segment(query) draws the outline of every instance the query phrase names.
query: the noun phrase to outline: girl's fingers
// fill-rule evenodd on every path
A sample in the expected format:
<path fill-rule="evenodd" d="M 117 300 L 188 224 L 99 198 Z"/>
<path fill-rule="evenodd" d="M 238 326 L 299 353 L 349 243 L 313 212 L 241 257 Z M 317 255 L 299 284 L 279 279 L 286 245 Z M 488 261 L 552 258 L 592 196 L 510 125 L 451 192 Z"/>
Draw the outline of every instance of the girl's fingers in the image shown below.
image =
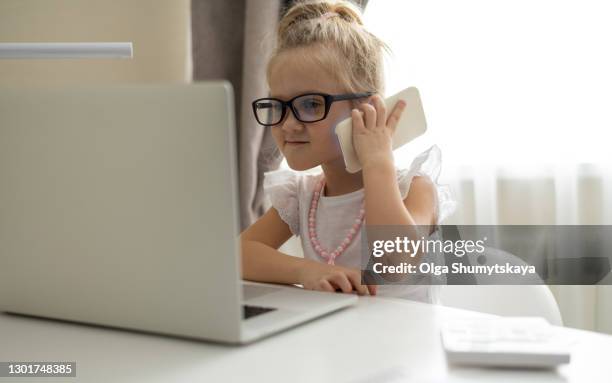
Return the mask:
<path fill-rule="evenodd" d="M 377 285 L 367 285 L 367 288 L 369 292 L 369 294 L 373 296 L 377 294 Z"/>
<path fill-rule="evenodd" d="M 368 293 L 368 289 L 363 285 L 361 283 L 360 276 L 358 272 L 350 272 L 352 273 L 347 273 L 347 275 L 352 284 L 354 288 L 358 293 L 360 295 L 364 295 Z"/>
<path fill-rule="evenodd" d="M 330 281 L 337 287 L 341 289 L 343 293 L 349 293 L 353 290 L 351 284 L 348 279 L 346 275 L 342 273 L 338 273 L 330 276 L 328 279 Z"/>
<path fill-rule="evenodd" d="M 325 291 L 334 292 L 335 290 L 335 289 L 330 283 L 330 282 L 324 279 L 323 279 L 319 281 L 319 289 Z"/>
<path fill-rule="evenodd" d="M 401 100 L 396 103 L 387 121 L 387 126 L 394 132 L 400 117 L 404 110 L 406 106 L 406 102 L 403 100 Z"/>
<path fill-rule="evenodd" d="M 374 129 L 376 126 L 376 110 L 372 105 L 364 103 L 363 102 L 360 106 L 361 110 L 364 112 L 364 116 L 365 124 L 366 129 Z"/>
<path fill-rule="evenodd" d="M 363 112 L 357 109 L 353 109 L 351 113 L 352 113 L 352 126 L 355 134 L 356 133 L 362 133 L 365 129 L 365 127 L 363 119 Z"/>
<path fill-rule="evenodd" d="M 376 112 L 376 125 L 377 127 L 381 127 L 385 125 L 386 119 L 386 107 L 382 99 L 379 95 L 374 95 L 373 98 L 374 105 Z"/>

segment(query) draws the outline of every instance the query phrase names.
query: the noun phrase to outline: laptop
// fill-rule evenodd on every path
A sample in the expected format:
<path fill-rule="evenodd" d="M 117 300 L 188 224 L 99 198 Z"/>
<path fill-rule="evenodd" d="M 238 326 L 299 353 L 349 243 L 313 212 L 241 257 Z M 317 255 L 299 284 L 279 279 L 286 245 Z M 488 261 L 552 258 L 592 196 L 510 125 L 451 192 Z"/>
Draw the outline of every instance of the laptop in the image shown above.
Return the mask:
<path fill-rule="evenodd" d="M 243 282 L 240 278 L 237 160 L 232 86 L 224 80 L 189 84 L 149 84 L 78 86 L 42 88 L 0 88 L 0 311 L 228 343 L 247 343 L 356 303 L 356 295 L 308 291 L 297 287 Z"/>

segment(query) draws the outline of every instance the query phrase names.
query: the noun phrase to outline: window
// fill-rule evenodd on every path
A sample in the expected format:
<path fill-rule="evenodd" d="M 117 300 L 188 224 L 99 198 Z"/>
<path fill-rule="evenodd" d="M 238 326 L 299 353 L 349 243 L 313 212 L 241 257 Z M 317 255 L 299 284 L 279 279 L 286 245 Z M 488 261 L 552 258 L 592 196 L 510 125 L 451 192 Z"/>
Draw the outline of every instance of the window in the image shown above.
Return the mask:
<path fill-rule="evenodd" d="M 446 1 L 434 0 L 406 1 L 370 0 L 364 14 L 366 27 L 390 45 L 394 55 L 386 62 L 387 96 L 409 86 L 416 86 L 421 92 L 429 130 L 414 146 L 426 147 L 425 142 L 438 144 L 442 149 L 445 164 L 471 164 L 484 161 L 502 165 L 525 163 L 550 163 L 609 162 L 609 140 L 612 130 L 612 25 L 609 21 L 608 3 L 601 1 L 490 1 L 480 0 Z M 404 164 L 412 159 L 414 151 L 399 149 L 396 157 Z"/>

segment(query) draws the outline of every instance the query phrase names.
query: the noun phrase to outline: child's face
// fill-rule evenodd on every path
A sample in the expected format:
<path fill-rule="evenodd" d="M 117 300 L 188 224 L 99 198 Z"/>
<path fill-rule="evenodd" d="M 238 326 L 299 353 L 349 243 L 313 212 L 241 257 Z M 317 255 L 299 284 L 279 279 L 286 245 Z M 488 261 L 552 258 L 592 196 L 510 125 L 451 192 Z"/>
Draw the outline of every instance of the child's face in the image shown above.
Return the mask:
<path fill-rule="evenodd" d="M 350 117 L 351 105 L 350 101 L 345 100 L 333 102 L 326 118 L 320 121 L 308 123 L 298 121 L 288 107 L 283 121 L 271 127 L 273 136 L 277 145 L 285 157 L 290 167 L 296 170 L 306 170 L 322 164 L 342 160 L 340 145 L 334 131 L 336 124 L 346 118 Z M 270 85 L 271 96 L 286 101 L 296 96 L 313 92 L 325 93 L 333 95 L 347 93 L 330 74 L 314 64 L 304 63 L 303 56 L 293 54 L 289 51 L 280 56 L 271 68 Z"/>

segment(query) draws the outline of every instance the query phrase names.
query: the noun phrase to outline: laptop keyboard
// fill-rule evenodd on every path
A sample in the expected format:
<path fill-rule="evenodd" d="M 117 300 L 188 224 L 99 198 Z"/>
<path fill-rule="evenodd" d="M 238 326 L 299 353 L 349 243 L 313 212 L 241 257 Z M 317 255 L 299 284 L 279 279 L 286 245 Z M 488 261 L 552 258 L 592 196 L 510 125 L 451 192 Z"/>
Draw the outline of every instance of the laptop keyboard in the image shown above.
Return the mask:
<path fill-rule="evenodd" d="M 244 305 L 242 305 L 243 319 L 248 319 L 268 312 L 277 310 L 274 308 L 264 307 L 260 306 Z"/>
<path fill-rule="evenodd" d="M 269 286 L 264 286 L 247 284 L 243 284 L 242 288 L 243 292 L 243 300 L 248 301 L 262 296 L 281 291 L 283 291 L 281 288 Z"/>

